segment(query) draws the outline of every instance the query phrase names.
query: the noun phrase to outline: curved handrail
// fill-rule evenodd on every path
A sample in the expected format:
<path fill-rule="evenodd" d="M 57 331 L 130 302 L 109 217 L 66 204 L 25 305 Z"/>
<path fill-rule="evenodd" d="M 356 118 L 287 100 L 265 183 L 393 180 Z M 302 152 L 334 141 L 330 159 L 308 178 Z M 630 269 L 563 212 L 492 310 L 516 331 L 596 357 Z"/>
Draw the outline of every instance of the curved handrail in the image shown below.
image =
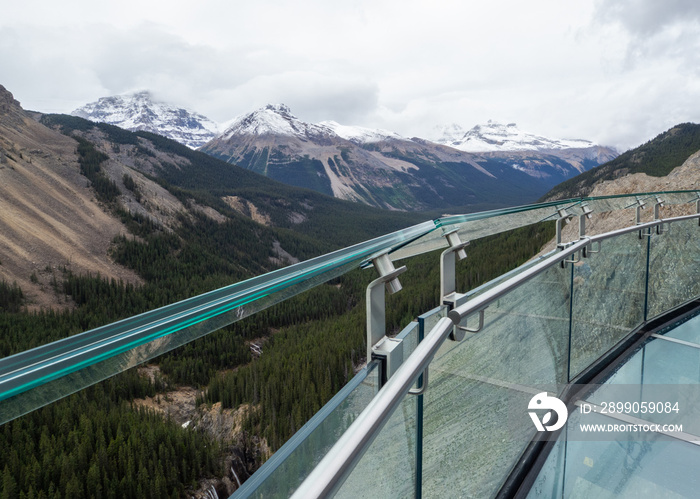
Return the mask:
<path fill-rule="evenodd" d="M 448 317 L 440 319 L 414 351 L 402 364 L 365 409 L 345 432 L 294 493 L 293 498 L 318 498 L 331 496 L 341 485 L 379 433 L 420 375 L 430 364 L 434 356 L 456 326 L 465 318 L 484 309 L 507 293 L 529 281 L 546 270 L 567 260 L 573 255 L 595 243 L 636 231 L 645 231 L 664 224 L 700 218 L 700 214 L 651 221 L 649 222 L 582 239 L 545 258 L 523 271 L 450 311 Z"/>

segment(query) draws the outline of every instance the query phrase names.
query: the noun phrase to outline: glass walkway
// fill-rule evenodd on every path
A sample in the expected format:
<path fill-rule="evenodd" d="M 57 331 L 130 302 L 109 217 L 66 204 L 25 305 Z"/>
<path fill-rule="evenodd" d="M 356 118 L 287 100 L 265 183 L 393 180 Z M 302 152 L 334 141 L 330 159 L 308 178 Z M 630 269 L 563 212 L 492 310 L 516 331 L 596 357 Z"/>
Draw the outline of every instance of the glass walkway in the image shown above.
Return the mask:
<path fill-rule="evenodd" d="M 700 379 L 700 315 L 679 324 L 673 324 L 669 330 L 653 334 L 634 350 L 622 363 L 605 376 L 604 382 L 582 401 L 578 400 L 578 410 L 571 415 L 564 430 L 552 448 L 527 497 L 535 498 L 568 497 L 626 498 L 655 497 L 676 498 L 697 497 L 700 489 L 700 414 L 697 407 Z M 581 434 L 583 424 L 603 425 L 607 428 L 621 425 L 620 431 L 605 435 Z M 600 412 L 614 401 L 623 403 L 611 411 L 582 414 L 580 408 L 595 404 Z M 664 424 L 683 425 L 683 432 L 663 432 Z M 643 431 L 647 425 L 650 431 Z"/>
<path fill-rule="evenodd" d="M 575 199 L 436 219 L 379 238 L 0 360 L 0 424 L 168 351 L 358 267 L 369 268 L 379 276 L 367 288 L 367 363 L 351 381 L 234 493 L 233 498 L 260 497 L 592 497 L 686 497 L 695 495 L 700 431 L 700 328 L 697 316 L 673 328 L 657 324 L 665 314 L 676 313 L 676 322 L 690 318 L 700 296 L 700 192 L 686 191 Z M 476 289 L 462 294 L 455 286 L 455 268 L 470 240 L 545 221 L 553 221 L 557 228 L 556 249 Z M 441 301 L 391 338 L 385 332 L 385 292 L 399 292 L 402 267 L 395 268 L 394 261 L 411 265 L 411 257 L 441 249 Z M 619 220 L 616 230 L 590 235 L 585 232 L 587 219 Z M 617 432 L 581 431 L 581 424 L 608 425 L 617 425 Z M 622 425 L 666 427 L 658 431 L 618 431 Z M 572 236 L 563 226 L 578 218 L 578 232 Z M 619 403 L 622 410 L 602 413 L 601 408 Z"/>

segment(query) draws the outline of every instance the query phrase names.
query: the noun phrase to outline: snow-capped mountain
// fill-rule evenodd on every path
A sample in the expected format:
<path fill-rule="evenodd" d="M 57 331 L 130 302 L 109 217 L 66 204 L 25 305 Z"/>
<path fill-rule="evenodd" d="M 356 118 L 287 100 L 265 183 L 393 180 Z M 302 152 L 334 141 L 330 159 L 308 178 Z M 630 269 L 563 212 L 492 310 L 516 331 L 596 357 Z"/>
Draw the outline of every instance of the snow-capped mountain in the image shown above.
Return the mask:
<path fill-rule="evenodd" d="M 108 123 L 132 131 L 145 131 L 159 134 L 179 142 L 191 148 L 196 149 L 215 137 L 218 132 L 218 125 L 201 114 L 154 99 L 150 92 L 146 91 L 101 98 L 97 101 L 88 104 L 75 110 L 70 114 L 98 122 Z"/>
<path fill-rule="evenodd" d="M 236 135 L 282 135 L 302 137 L 338 137 L 359 144 L 372 143 L 390 139 L 408 140 L 393 132 L 356 126 L 342 125 L 334 121 L 323 121 L 317 124 L 308 123 L 298 119 L 285 104 L 270 104 L 253 112 L 242 115 L 229 122 L 221 135 L 224 140 Z"/>
<path fill-rule="evenodd" d="M 477 153 L 488 152 L 538 151 L 548 151 L 570 149 L 583 149 L 597 146 L 592 142 L 585 140 L 571 140 L 553 139 L 521 131 L 515 123 L 503 124 L 489 120 L 486 125 L 478 125 L 465 132 L 458 124 L 449 125 L 440 129 L 442 133 L 436 142 L 464 151 Z"/>
<path fill-rule="evenodd" d="M 199 150 L 206 153 L 289 184 L 313 189 L 337 197 L 391 209 L 414 210 L 472 205 L 491 206 L 522 204 L 533 201 L 554 185 L 615 156 L 616 152 L 588 144 L 582 148 L 536 150 L 530 147 L 504 152 L 473 153 L 419 138 L 406 138 L 390 131 L 343 125 L 332 121 L 308 123 L 297 118 L 286 105 L 267 106 L 235 118 L 223 132 Z M 573 141 L 574 146 L 582 146 L 583 141 Z"/>
<path fill-rule="evenodd" d="M 270 104 L 253 112 L 239 116 L 230 122 L 219 138 L 225 140 L 238 135 L 255 135 L 259 136 L 270 135 L 302 136 L 315 135 L 323 135 L 329 133 L 326 128 L 303 122 L 293 115 L 288 107 L 283 104 L 274 105 Z"/>

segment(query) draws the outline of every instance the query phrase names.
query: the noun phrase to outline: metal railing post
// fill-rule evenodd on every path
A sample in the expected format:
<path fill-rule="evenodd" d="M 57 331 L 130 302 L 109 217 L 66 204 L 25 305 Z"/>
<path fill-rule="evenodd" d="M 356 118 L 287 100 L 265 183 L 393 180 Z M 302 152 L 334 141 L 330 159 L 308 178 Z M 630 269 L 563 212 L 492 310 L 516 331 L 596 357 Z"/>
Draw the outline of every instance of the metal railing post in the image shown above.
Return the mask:
<path fill-rule="evenodd" d="M 385 290 L 391 294 L 401 291 L 402 287 L 397 277 L 407 270 L 406 265 L 396 269 L 386 251 L 372 259 L 374 265 L 380 276 L 369 284 L 366 291 L 366 326 L 367 332 L 366 358 L 368 363 L 374 358 L 381 360 L 380 379 L 380 387 L 389 378 L 402 362 L 402 349 L 400 348 L 401 340 L 386 338 Z"/>

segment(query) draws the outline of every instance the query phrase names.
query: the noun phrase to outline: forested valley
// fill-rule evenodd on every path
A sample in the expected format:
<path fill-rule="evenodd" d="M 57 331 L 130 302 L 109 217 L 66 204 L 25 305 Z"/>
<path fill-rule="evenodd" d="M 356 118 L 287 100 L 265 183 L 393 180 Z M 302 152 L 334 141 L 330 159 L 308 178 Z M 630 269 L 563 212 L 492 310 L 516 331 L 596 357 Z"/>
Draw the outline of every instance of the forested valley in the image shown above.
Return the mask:
<path fill-rule="evenodd" d="M 253 449 L 263 439 L 274 452 L 351 378 L 364 360 L 364 291 L 376 272 L 358 269 L 155 359 L 163 376 L 153 383 L 133 369 L 4 425 L 0 430 L 0 498 L 77 497 L 183 497 L 193 493 L 202 478 L 224 476 L 224 459 L 237 444 L 251 458 L 250 474 L 266 457 Z M 283 225 L 284 204 L 272 215 L 280 220 L 280 226 L 265 227 L 229 209 L 219 201 L 222 195 L 241 192 L 212 176 L 200 175 L 198 184 L 177 169 L 157 179 L 180 199 L 193 199 L 222 211 L 229 218 L 223 224 L 197 212 L 181 217 L 176 230 L 168 230 L 118 206 L 118 188 L 108 181 L 99 167 L 108 158 L 85 138 L 78 138 L 82 169 L 104 206 L 120 216 L 130 231 L 114 240 L 111 259 L 136 271 L 146 283 L 137 286 L 96 275 L 75 275 L 69 266 L 44 269 L 57 302 L 72 304 L 63 310 L 27 311 L 26 293 L 13 283 L 0 282 L 0 353 L 2 357 L 273 270 L 274 241 L 301 260 L 411 224 L 403 216 L 368 210 L 366 224 L 362 218 L 364 210 L 343 212 L 334 204 L 302 230 Z M 220 443 L 198 429 L 184 428 L 172 420 L 133 405 L 134 398 L 157 395 L 182 384 L 201 390 L 197 403 L 209 406 L 220 402 L 224 409 L 250 404 L 239 442 Z M 555 234 L 553 224 L 540 224 L 471 242 L 467 260 L 458 264 L 458 290 L 467 291 L 530 259 Z M 402 280 L 405 289 L 387 300 L 389 330 L 397 332 L 416 316 L 438 305 L 439 251 L 406 260 L 408 270 Z M 259 185 L 244 187 L 260 199 L 275 197 Z M 263 345 L 263 355 L 252 356 L 249 343 L 254 339 Z M 116 144 L 135 140 L 133 134 L 114 139 Z M 320 206 L 327 201 L 315 193 L 310 200 Z"/>

